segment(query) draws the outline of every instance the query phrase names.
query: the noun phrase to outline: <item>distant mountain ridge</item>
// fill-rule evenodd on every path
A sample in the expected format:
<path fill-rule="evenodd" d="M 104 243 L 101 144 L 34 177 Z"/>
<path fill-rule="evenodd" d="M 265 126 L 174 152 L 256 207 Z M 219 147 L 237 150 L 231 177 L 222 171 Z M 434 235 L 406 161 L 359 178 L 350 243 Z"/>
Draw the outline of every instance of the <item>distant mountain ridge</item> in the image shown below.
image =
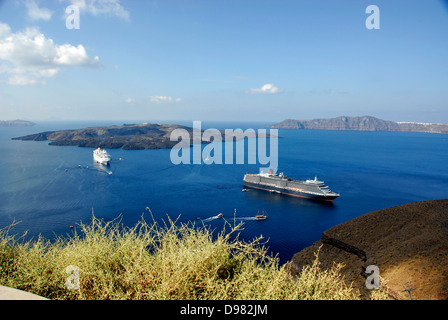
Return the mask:
<path fill-rule="evenodd" d="M 29 121 L 23 120 L 10 120 L 4 121 L 6 120 L 0 120 L 0 126 L 33 126 L 36 124 L 34 123 Z"/>
<path fill-rule="evenodd" d="M 396 122 L 380 119 L 370 116 L 348 117 L 350 116 L 339 116 L 341 117 L 323 119 L 301 120 L 287 119 L 279 123 L 270 126 L 267 128 L 280 129 L 288 129 L 333 130 L 345 130 L 368 131 L 390 131 L 413 132 L 422 132 L 433 133 L 448 134 L 448 124 L 440 123 L 426 123 L 404 122 Z"/>

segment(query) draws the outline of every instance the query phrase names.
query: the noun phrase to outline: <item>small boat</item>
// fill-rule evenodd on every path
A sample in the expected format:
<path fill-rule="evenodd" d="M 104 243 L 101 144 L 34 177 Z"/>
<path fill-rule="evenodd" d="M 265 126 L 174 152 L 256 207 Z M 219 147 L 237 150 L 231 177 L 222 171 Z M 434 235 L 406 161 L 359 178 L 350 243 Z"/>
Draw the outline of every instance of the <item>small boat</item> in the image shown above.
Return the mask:
<path fill-rule="evenodd" d="M 242 189 L 242 192 L 247 192 L 249 190 L 245 189 Z"/>
<path fill-rule="evenodd" d="M 217 218 L 223 218 L 223 214 L 221 213 L 217 215 Z"/>
<path fill-rule="evenodd" d="M 264 213 L 264 209 L 262 212 L 262 214 L 260 214 L 259 210 L 258 213 L 255 217 L 255 220 L 263 220 L 267 219 L 267 217 Z"/>

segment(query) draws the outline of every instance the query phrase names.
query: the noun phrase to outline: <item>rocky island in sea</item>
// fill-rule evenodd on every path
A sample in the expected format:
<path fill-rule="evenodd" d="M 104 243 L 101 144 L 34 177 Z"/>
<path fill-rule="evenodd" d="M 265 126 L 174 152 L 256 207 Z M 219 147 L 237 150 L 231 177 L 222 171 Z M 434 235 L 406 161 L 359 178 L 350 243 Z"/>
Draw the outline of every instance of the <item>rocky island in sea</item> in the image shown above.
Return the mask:
<path fill-rule="evenodd" d="M 49 131 L 29 135 L 15 138 L 12 140 L 33 141 L 50 141 L 49 145 L 60 146 L 72 146 L 115 149 L 121 148 L 127 150 L 154 149 L 171 148 L 178 142 L 170 140 L 170 135 L 173 130 L 181 128 L 187 130 L 193 130 L 190 128 L 178 125 L 154 124 L 145 123 L 139 124 L 118 126 L 100 127 L 92 127 L 81 129 L 71 130 Z"/>
<path fill-rule="evenodd" d="M 114 125 L 106 127 L 91 127 L 82 129 L 72 130 L 49 131 L 13 138 L 13 140 L 32 141 L 50 141 L 49 145 L 60 146 L 72 146 L 114 149 L 120 148 L 126 150 L 159 149 L 171 148 L 179 144 L 178 140 L 170 141 L 171 132 L 176 129 L 185 129 L 190 135 L 190 142 L 192 142 L 193 132 L 193 128 L 175 124 L 160 124 L 144 123 L 142 124 L 125 124 L 121 126 Z M 268 134 L 264 134 L 245 132 L 234 130 L 234 137 L 238 140 L 247 137 L 272 137 Z M 204 138 L 201 143 L 209 143 L 210 141 Z M 224 136 L 224 132 L 220 131 L 221 135 Z"/>
<path fill-rule="evenodd" d="M 448 134 L 448 124 L 444 123 L 428 123 L 406 122 L 396 122 L 380 119 L 370 116 L 351 117 L 345 116 L 339 116 L 341 117 L 323 119 L 303 120 L 299 120 L 287 119 L 279 123 L 269 126 L 269 128 L 282 129 L 307 129 L 330 130 L 346 130 L 369 131 L 390 131 L 413 132 L 438 133 L 443 134 Z"/>
<path fill-rule="evenodd" d="M 33 126 L 36 124 L 30 121 L 22 120 L 0 120 L 0 126 Z"/>

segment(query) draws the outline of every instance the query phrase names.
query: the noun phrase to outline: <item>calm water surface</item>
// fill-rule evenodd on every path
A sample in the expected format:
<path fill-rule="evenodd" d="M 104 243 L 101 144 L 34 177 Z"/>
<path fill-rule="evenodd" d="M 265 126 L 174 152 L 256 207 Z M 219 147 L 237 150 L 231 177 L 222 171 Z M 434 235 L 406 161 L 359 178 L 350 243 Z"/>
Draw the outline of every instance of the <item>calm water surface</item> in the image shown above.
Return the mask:
<path fill-rule="evenodd" d="M 49 238 L 70 233 L 69 226 L 81 222 L 89 222 L 93 210 L 96 217 L 108 220 L 122 215 L 122 222 L 132 227 L 140 218 L 148 206 L 157 220 L 168 217 L 185 222 L 203 219 L 204 223 L 220 231 L 224 225 L 224 220 L 210 218 L 220 213 L 229 221 L 233 222 L 235 208 L 237 218 L 245 223 L 241 236 L 247 240 L 263 235 L 272 251 L 279 254 L 282 262 L 289 260 L 293 254 L 318 240 L 326 229 L 371 211 L 415 201 L 446 198 L 448 191 L 448 136 L 436 134 L 383 132 L 279 130 L 279 170 L 294 179 L 307 179 L 317 177 L 327 183 L 332 190 L 341 194 L 332 205 L 255 190 L 241 192 L 244 173 L 257 173 L 260 165 L 173 165 L 170 160 L 170 150 L 108 150 L 114 159 L 108 168 L 93 163 L 92 148 L 64 147 L 49 146 L 47 142 L 29 142 L 10 140 L 14 137 L 49 130 L 76 129 L 90 126 L 129 123 L 124 122 L 42 122 L 33 127 L 0 127 L 0 227 L 10 225 L 14 219 L 22 222 L 13 229 L 18 233 L 28 231 L 29 236 L 43 235 Z M 203 128 L 231 129 L 262 128 L 267 123 L 203 123 Z M 265 221 L 248 220 L 262 210 L 269 216 Z M 192 127 L 191 122 L 180 123 Z M 150 220 L 146 210 L 145 217 Z"/>

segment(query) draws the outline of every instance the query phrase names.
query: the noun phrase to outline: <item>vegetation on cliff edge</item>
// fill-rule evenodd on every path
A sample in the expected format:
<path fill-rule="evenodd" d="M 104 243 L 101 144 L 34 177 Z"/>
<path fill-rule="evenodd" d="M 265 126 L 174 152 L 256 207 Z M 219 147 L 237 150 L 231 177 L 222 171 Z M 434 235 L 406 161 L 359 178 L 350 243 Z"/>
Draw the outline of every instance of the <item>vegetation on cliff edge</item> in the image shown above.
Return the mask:
<path fill-rule="evenodd" d="M 89 224 L 80 224 L 73 234 L 50 241 L 41 237 L 28 241 L 11 235 L 11 227 L 0 229 L 0 285 L 21 289 L 52 299 L 196 299 L 228 300 L 239 299 L 287 300 L 298 299 L 358 299 L 358 293 L 351 286 L 347 286 L 339 272 L 341 266 L 335 265 L 331 270 L 321 270 L 317 256 L 313 264 L 304 268 L 298 276 L 293 277 L 286 266 L 279 266 L 278 258 L 268 255 L 259 238 L 247 243 L 237 237 L 242 225 L 236 225 L 215 235 L 209 227 L 181 224 L 170 220 L 162 225 L 155 222 L 148 224 L 143 218 L 132 228 L 124 227 L 117 221 L 105 222 L 94 217 Z M 79 271 L 79 289 L 67 289 L 67 278 L 71 275 L 66 272 L 67 266 L 76 266 Z"/>

